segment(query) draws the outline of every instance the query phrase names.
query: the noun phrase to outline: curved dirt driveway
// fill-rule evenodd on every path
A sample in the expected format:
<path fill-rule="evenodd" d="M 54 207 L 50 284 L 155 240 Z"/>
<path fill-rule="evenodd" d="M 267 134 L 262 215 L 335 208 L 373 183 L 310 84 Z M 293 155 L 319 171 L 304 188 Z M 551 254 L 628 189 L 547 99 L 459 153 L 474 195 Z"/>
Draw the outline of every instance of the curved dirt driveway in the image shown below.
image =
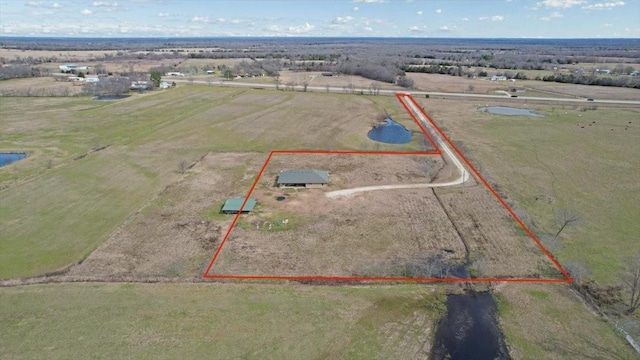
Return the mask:
<path fill-rule="evenodd" d="M 460 160 L 447 144 L 432 127 L 430 122 L 426 119 L 421 110 L 417 108 L 413 101 L 405 101 L 401 100 L 410 108 L 414 116 L 429 130 L 431 135 L 442 153 L 445 163 L 453 163 L 458 170 L 459 174 L 458 178 L 452 181 L 437 183 L 406 184 L 400 185 L 388 185 L 368 186 L 332 191 L 325 194 L 328 198 L 337 198 L 352 195 L 358 193 L 372 191 L 396 189 L 405 189 L 426 188 L 443 187 L 459 185 L 465 183 L 469 178 L 469 173 L 465 168 Z M 410 96 L 409 94 L 402 97 Z"/>

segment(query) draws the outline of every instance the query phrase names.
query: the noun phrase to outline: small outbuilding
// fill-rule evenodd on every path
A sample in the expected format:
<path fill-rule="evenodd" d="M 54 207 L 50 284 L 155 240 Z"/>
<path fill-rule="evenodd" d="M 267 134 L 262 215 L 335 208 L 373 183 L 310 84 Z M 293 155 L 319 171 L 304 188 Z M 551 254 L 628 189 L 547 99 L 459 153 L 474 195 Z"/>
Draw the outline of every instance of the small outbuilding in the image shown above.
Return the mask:
<path fill-rule="evenodd" d="M 225 214 L 237 214 L 240 210 L 244 201 L 244 198 L 238 197 L 233 197 L 226 200 L 222 208 L 222 212 Z M 242 209 L 242 213 L 246 214 L 254 210 L 257 203 L 257 200 L 253 198 L 249 198 Z"/>
<path fill-rule="evenodd" d="M 277 181 L 277 185 L 280 187 L 306 187 L 304 188 L 323 187 L 329 183 L 329 173 L 325 171 L 313 169 L 295 169 L 291 170 L 284 170 L 280 171 Z"/>

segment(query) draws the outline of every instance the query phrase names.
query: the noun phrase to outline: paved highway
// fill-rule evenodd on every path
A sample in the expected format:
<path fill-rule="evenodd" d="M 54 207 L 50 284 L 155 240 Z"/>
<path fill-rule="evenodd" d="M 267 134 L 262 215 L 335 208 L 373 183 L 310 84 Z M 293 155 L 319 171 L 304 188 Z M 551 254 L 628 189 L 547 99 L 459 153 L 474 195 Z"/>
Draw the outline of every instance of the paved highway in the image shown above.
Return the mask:
<path fill-rule="evenodd" d="M 378 94 L 393 95 L 399 92 L 405 92 L 417 97 L 428 95 L 432 97 L 472 98 L 479 99 L 524 100 L 549 102 L 603 104 L 619 104 L 640 106 L 640 100 L 624 100 L 594 99 L 590 101 L 585 98 L 568 98 L 546 97 L 531 97 L 523 96 L 513 97 L 506 95 L 473 94 L 469 93 L 430 92 L 402 90 L 386 90 L 380 89 Z M 208 80 L 196 80 L 169 78 L 166 77 L 162 80 L 169 81 L 173 81 L 177 83 L 189 83 L 230 87 L 249 88 L 272 89 L 276 88 L 276 84 L 255 83 L 241 82 L 229 80 L 230 81 L 216 80 L 212 81 Z M 314 92 L 324 92 L 345 93 L 344 87 L 329 87 L 307 86 L 307 91 Z M 365 88 L 355 88 L 349 92 L 369 94 L 369 89 Z M 304 87 L 301 84 L 293 87 L 295 91 L 303 91 Z M 279 86 L 284 89 L 285 85 Z"/>

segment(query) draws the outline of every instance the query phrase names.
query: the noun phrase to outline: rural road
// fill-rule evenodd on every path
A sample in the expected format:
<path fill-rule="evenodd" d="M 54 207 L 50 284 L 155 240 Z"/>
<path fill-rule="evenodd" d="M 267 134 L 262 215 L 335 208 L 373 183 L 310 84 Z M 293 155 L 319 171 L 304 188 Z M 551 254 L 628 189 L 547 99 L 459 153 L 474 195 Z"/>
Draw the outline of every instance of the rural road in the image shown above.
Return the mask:
<path fill-rule="evenodd" d="M 461 161 L 449 146 L 433 128 L 430 122 L 425 117 L 422 111 L 415 104 L 411 99 L 409 95 L 404 95 L 401 100 L 406 104 L 413 114 L 425 127 L 429 129 L 430 134 L 437 144 L 438 148 L 442 151 L 445 163 L 450 162 L 456 166 L 460 175 L 456 180 L 440 183 L 427 183 L 413 184 L 391 185 L 384 185 L 360 187 L 327 192 L 325 195 L 330 198 L 337 198 L 352 195 L 358 193 L 372 191 L 396 189 L 406 189 L 425 188 L 444 187 L 458 185 L 465 183 L 469 178 L 469 173 L 464 167 Z"/>
<path fill-rule="evenodd" d="M 583 103 L 587 102 L 591 103 L 610 104 L 640 105 L 640 100 L 595 99 L 591 102 L 584 98 L 567 98 L 545 97 L 535 97 L 519 96 L 515 98 L 505 95 L 476 94 L 466 93 L 432 92 L 418 91 L 411 91 L 410 93 L 415 96 L 445 97 L 464 98 L 495 99 L 505 99 L 572 103 Z M 199 80 L 179 79 L 172 77 L 165 77 L 163 80 L 179 83 L 199 84 L 245 88 L 276 89 L 276 84 L 235 82 L 230 80 Z M 320 92 L 325 92 L 344 93 L 343 87 L 329 87 L 307 86 L 307 91 Z M 380 89 L 378 94 L 391 95 L 395 95 L 399 90 L 388 90 Z M 351 91 L 354 93 L 362 93 L 367 94 L 370 90 L 366 88 L 356 88 Z M 303 86 L 299 85 L 292 87 L 296 91 L 304 91 Z M 281 88 L 286 87 L 282 84 Z"/>

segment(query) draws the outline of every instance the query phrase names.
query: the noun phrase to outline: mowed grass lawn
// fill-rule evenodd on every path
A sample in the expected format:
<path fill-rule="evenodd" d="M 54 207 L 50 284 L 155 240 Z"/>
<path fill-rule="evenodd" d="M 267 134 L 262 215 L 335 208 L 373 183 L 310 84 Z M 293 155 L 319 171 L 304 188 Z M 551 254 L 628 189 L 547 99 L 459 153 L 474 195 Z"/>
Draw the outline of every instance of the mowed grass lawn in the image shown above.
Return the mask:
<path fill-rule="evenodd" d="M 555 234 L 559 228 L 555 215 L 558 210 L 567 209 L 581 215 L 582 221 L 578 226 L 566 228 L 560 236 L 562 246 L 554 252 L 561 262 L 576 261 L 585 263 L 596 280 L 609 284 L 617 283 L 623 261 L 640 250 L 637 243 L 640 232 L 640 184 L 638 180 L 640 170 L 640 108 L 599 107 L 595 110 L 581 111 L 582 106 L 565 106 L 537 105 L 532 108 L 547 117 L 541 119 L 518 116 L 502 116 L 479 112 L 476 105 L 469 102 L 452 111 L 446 104 L 425 103 L 426 110 L 433 109 L 435 121 L 447 127 L 453 140 L 462 141 L 469 154 L 479 162 L 495 183 L 505 190 L 518 208 L 527 212 L 533 221 L 532 229 L 537 235 Z M 527 107 L 521 103 L 515 107 Z"/>
<path fill-rule="evenodd" d="M 444 297 L 441 291 L 431 287 L 407 285 L 364 287 L 342 287 L 275 284 L 65 284 L 61 285 L 41 285 L 0 289 L 0 359 L 73 359 L 80 358 L 103 359 L 174 359 L 178 358 L 235 359 L 245 358 L 260 359 L 340 359 L 405 358 L 426 357 L 436 321 L 444 311 Z"/>
<path fill-rule="evenodd" d="M 179 162 L 192 163 L 208 152 L 254 152 L 263 154 L 273 149 L 342 149 L 417 150 L 423 147 L 417 136 L 411 144 L 396 146 L 381 146 L 368 139 L 366 133 L 385 111 L 399 116 L 395 119 L 417 133 L 418 128 L 391 97 L 374 98 L 334 94 L 232 89 L 203 86 L 185 86 L 165 91 L 138 95 L 115 102 L 94 101 L 89 98 L 1 98 L 2 116 L 0 120 L 0 151 L 27 152 L 28 158 L 0 169 L 0 215 L 2 223 L 0 242 L 0 279 L 34 276 L 60 269 L 82 259 L 113 233 L 131 214 L 140 209 L 168 185 L 180 179 Z"/>

